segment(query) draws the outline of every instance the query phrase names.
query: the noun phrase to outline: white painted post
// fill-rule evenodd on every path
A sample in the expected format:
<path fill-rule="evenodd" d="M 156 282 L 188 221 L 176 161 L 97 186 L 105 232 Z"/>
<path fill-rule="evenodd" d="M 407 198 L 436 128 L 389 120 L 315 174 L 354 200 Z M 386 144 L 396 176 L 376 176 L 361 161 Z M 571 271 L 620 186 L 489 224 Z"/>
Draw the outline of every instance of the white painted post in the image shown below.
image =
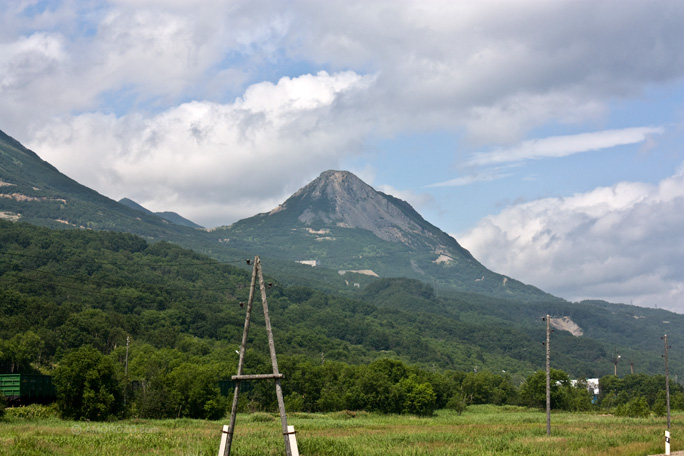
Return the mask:
<path fill-rule="evenodd" d="M 297 446 L 295 431 L 294 426 L 289 426 L 287 427 L 288 433 L 288 437 L 289 439 L 292 456 L 299 456 L 298 445 Z"/>
<path fill-rule="evenodd" d="M 665 431 L 665 455 L 670 455 L 670 433 L 669 431 Z"/>
<path fill-rule="evenodd" d="M 229 427 L 228 425 L 224 425 L 223 427 L 221 441 L 218 456 L 224 456 L 226 448 L 228 433 Z"/>

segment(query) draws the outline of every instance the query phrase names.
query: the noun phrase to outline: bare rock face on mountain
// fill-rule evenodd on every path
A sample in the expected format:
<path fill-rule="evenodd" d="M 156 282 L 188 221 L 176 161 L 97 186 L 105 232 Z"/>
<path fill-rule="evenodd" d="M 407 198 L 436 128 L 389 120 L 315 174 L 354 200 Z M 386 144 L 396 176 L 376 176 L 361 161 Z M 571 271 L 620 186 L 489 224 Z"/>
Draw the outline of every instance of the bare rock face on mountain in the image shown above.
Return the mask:
<path fill-rule="evenodd" d="M 308 226 L 329 225 L 345 228 L 356 228 L 370 231 L 381 239 L 392 242 L 400 242 L 413 247 L 412 237 L 419 236 L 437 237 L 425 227 L 426 222 L 405 202 L 375 190 L 353 174 L 346 171 L 336 171 L 330 170 L 323 173 L 315 180 L 291 196 L 285 203 L 270 213 L 272 214 L 285 210 L 296 210 L 298 221 Z"/>
<path fill-rule="evenodd" d="M 387 194 L 377 191 L 350 172 L 330 170 L 324 172 L 316 179 L 295 193 L 272 211 L 239 221 L 230 226 L 217 229 L 223 240 L 234 247 L 280 258 L 337 270 L 341 273 L 364 271 L 379 277 L 402 277 L 417 278 L 435 286 L 525 300 L 548 299 L 549 295 L 535 288 L 488 270 L 453 238 L 425 220 L 406 202 Z"/>

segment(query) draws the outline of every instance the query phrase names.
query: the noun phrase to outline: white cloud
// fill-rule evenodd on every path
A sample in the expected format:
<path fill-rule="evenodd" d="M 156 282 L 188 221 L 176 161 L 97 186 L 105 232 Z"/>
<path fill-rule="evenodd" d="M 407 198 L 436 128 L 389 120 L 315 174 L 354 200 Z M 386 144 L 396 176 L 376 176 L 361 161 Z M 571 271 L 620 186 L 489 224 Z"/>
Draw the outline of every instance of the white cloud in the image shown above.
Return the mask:
<path fill-rule="evenodd" d="M 442 182 L 429 185 L 427 187 L 431 188 L 438 187 L 447 187 L 471 185 L 480 182 L 489 182 L 511 176 L 513 174 L 505 171 L 504 173 L 503 168 L 496 168 L 492 169 L 486 169 L 480 172 L 475 173 L 463 176 L 457 178 Z"/>
<path fill-rule="evenodd" d="M 549 198 L 511 206 L 496 215 L 483 218 L 474 229 L 458 237 L 460 243 L 489 268 L 537 286 L 547 291 L 570 300 L 593 298 L 651 307 L 655 306 L 684 313 L 684 243 L 681 238 L 684 230 L 684 169 L 683 165 L 676 174 L 662 181 L 656 186 L 641 183 L 625 182 L 565 198 Z"/>
<path fill-rule="evenodd" d="M 119 118 L 113 115 L 83 114 L 46 126 L 29 146 L 67 175 L 113 198 L 129 197 L 153 210 L 174 210 L 206 226 L 230 223 L 240 218 L 271 209 L 305 182 L 325 169 L 336 168 L 342 157 L 354 152 L 356 139 L 363 131 L 349 130 L 327 120 L 330 110 L 341 109 L 345 96 L 366 90 L 374 79 L 349 72 L 331 74 L 322 72 L 295 78 L 282 78 L 277 84 L 261 83 L 250 86 L 242 97 L 229 104 L 190 102 L 148 118 L 133 113 Z"/>
<path fill-rule="evenodd" d="M 679 80 L 684 73 L 684 58 L 673 60 L 673 56 L 684 57 L 684 29 L 678 26 L 684 19 L 684 12 L 675 0 L 660 3 L 658 8 L 638 2 L 519 1 L 515 2 L 388 1 L 375 1 L 371 7 L 366 1 L 330 2 L 300 2 L 306 6 L 306 13 L 298 16 L 290 33 L 297 38 L 287 50 L 291 54 L 336 67 L 368 68 L 380 73 L 378 86 L 369 99 L 369 106 L 397 128 L 431 127 L 465 129 L 473 141 L 480 143 L 507 143 L 519 141 L 527 130 L 547 122 L 578 123 L 599 119 L 606 114 L 608 103 L 613 99 L 638 95 L 646 84 Z"/>
<path fill-rule="evenodd" d="M 494 164 L 546 158 L 557 158 L 579 153 L 599 150 L 618 146 L 638 143 L 646 141 L 650 135 L 663 133 L 664 129 L 660 127 L 638 127 L 615 130 L 608 130 L 596 132 L 544 138 L 525 141 L 514 147 L 500 149 L 490 152 L 476 154 L 464 164 L 470 166 Z"/>
<path fill-rule="evenodd" d="M 42 33 L 60 40 L 63 57 L 49 68 L 31 61 L 26 86 L 3 95 L 0 124 L 24 142 L 52 116 L 75 112 L 123 112 L 142 106 L 158 111 L 171 108 L 189 100 L 211 100 L 222 104 L 259 80 L 261 70 L 267 69 L 265 79 L 273 81 L 283 74 L 301 74 L 322 69 L 378 75 L 378 84 L 355 104 L 364 121 L 371 121 L 376 132 L 391 134 L 407 129 L 446 129 L 467 133 L 472 141 L 483 144 L 518 142 L 528 130 L 549 122 L 580 123 L 604 117 L 610 100 L 640 95 L 645 86 L 680 80 L 684 74 L 684 11 L 677 0 L 659 2 L 658 9 L 645 2 L 578 2 L 573 0 L 500 2 L 496 1 L 467 2 L 407 0 L 351 0 L 343 2 L 250 0 L 228 0 L 209 2 L 111 0 L 105 3 L 72 1 L 34 4 L 40 14 L 25 15 L 23 0 L 8 0 L 6 8 L 0 10 L 0 45 L 12 56 L 26 38 Z"/>

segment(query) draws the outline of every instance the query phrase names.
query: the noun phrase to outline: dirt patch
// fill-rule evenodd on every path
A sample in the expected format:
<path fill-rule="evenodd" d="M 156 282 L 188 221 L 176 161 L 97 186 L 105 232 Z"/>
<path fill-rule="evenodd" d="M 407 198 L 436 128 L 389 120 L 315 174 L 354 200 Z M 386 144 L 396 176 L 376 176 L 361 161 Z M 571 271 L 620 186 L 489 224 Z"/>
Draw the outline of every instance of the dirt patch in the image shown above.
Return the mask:
<path fill-rule="evenodd" d="M 570 332 L 574 336 L 578 337 L 583 335 L 583 330 L 573 321 L 567 316 L 559 318 L 551 318 L 550 321 L 551 326 L 556 329 Z"/>

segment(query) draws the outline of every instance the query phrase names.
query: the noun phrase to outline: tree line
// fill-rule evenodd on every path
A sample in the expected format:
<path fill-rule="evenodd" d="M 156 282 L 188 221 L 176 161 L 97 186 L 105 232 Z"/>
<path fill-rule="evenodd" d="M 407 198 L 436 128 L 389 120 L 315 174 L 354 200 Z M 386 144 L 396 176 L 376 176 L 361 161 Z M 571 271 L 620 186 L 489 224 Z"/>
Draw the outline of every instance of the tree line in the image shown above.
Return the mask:
<path fill-rule="evenodd" d="M 91 346 L 84 346 L 65 354 L 54 374 L 54 382 L 57 389 L 57 406 L 62 417 L 73 419 L 102 420 L 128 417 L 151 418 L 188 418 L 219 419 L 225 417 L 232 401 L 233 384 L 229 380 L 237 365 L 237 355 L 232 356 L 225 347 L 207 351 L 200 341 L 187 340 L 188 352 L 171 349 L 156 349 L 145 343 L 131 347 L 126 373 L 124 354 L 121 347 L 106 356 Z M 469 372 L 448 370 L 438 371 L 425 369 L 394 359 L 382 358 L 367 364 L 355 365 L 337 361 L 312 360 L 304 355 L 280 356 L 278 369 L 285 375 L 282 384 L 287 412 L 330 412 L 347 410 L 394 414 L 432 415 L 435 410 L 446 408 L 462 412 L 471 404 L 516 405 L 544 409 L 546 394 L 545 371 L 536 371 L 517 386 L 510 374 L 487 371 Z M 566 372 L 551 369 L 551 406 L 553 410 L 582 411 L 601 410 L 623 416 L 646 416 L 651 413 L 661 416 L 665 413 L 665 376 L 634 374 L 619 378 L 611 375 L 600 378 L 600 395 L 595 398 L 584 380 L 572 381 Z M 244 382 L 238 409 L 243 412 L 275 412 L 277 408 L 274 384 L 269 380 Z M 247 372 L 262 373 L 271 371 L 270 359 L 264 354 L 248 350 L 246 358 Z M 671 381 L 671 409 L 684 409 L 684 387 Z"/>

